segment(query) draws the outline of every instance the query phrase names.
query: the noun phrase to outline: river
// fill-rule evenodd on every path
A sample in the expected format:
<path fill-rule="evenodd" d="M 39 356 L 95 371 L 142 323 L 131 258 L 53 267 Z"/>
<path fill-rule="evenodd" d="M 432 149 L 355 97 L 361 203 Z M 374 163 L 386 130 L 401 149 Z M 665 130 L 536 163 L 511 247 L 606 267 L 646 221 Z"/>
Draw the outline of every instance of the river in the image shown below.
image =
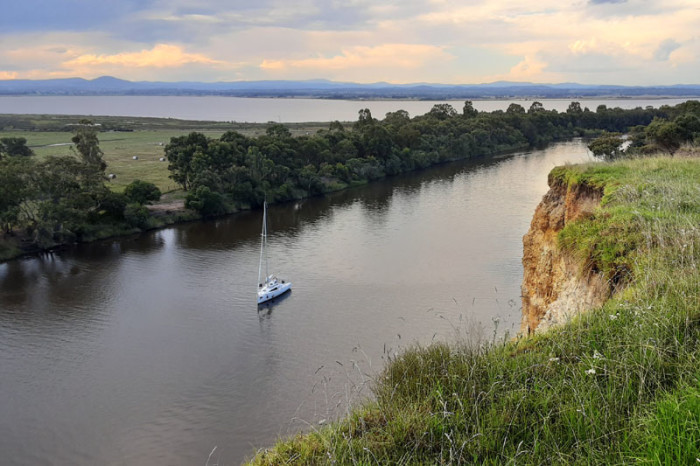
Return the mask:
<path fill-rule="evenodd" d="M 270 265 L 293 284 L 293 292 L 274 304 L 260 309 L 254 304 L 260 245 L 261 212 L 246 212 L 213 221 L 184 224 L 138 236 L 83 245 L 65 251 L 0 264 L 0 449 L 5 465 L 153 465 L 236 464 L 279 437 L 344 415 L 347 405 L 370 395 L 368 380 L 396 353 L 413 344 L 513 335 L 519 328 L 522 237 L 546 188 L 547 173 L 558 164 L 591 160 L 583 142 L 576 140 L 537 150 L 485 160 L 452 163 L 319 198 L 270 207 Z"/>
<path fill-rule="evenodd" d="M 427 113 L 435 105 L 446 101 L 419 101 L 377 100 L 367 101 L 345 100 L 262 98 L 166 96 L 0 96 L 0 114 L 41 114 L 100 115 L 175 118 L 179 119 L 263 123 L 270 121 L 289 123 L 305 122 L 356 121 L 360 109 L 369 108 L 374 117 L 382 119 L 388 111 L 406 110 L 412 117 Z M 650 106 L 675 105 L 689 100 L 668 98 L 648 99 L 572 99 L 545 99 L 540 101 L 547 110 L 565 111 L 569 105 L 574 100 L 593 111 L 600 105 L 606 105 L 610 108 L 619 107 L 625 109 Z M 506 110 L 509 104 L 515 102 L 527 109 L 534 100 L 507 99 L 501 100 L 473 100 L 474 107 L 480 111 Z M 465 100 L 447 101 L 460 113 Z"/>

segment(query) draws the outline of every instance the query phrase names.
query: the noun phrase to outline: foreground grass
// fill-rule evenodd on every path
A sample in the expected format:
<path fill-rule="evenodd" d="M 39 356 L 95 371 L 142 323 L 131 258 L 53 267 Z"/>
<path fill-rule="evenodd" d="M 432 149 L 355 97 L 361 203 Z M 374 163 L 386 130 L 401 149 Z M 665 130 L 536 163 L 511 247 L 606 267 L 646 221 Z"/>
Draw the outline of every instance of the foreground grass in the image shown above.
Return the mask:
<path fill-rule="evenodd" d="M 372 387 L 376 398 L 355 409 L 349 417 L 322 429 L 278 442 L 274 447 L 258 451 L 251 464 L 429 464 L 452 463 L 497 464 L 619 464 L 623 463 L 695 464 L 700 455 L 700 213 L 700 160 L 656 158 L 558 169 L 552 173 L 568 183 L 583 183 L 604 187 L 603 207 L 591 218 L 569 226 L 561 234 L 561 244 L 579 254 L 583 265 L 600 269 L 628 286 L 603 306 L 545 334 L 528 339 L 483 345 L 437 345 L 413 348 L 389 363 Z"/>

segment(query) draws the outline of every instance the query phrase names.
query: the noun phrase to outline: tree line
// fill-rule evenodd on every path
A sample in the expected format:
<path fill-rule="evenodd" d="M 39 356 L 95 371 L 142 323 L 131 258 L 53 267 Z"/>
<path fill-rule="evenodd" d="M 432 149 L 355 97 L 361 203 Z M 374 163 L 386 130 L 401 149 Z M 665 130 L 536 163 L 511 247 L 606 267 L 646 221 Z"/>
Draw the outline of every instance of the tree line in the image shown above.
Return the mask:
<path fill-rule="evenodd" d="M 626 132 L 631 128 L 643 128 L 655 121 L 665 121 L 674 113 L 672 108 L 609 109 L 602 104 L 594 112 L 573 101 L 565 113 L 545 109 L 539 101 L 526 108 L 514 102 L 504 111 L 480 112 L 467 100 L 460 112 L 449 104 L 436 104 L 427 114 L 412 117 L 404 110 L 388 113 L 381 120 L 374 117 L 368 109 L 360 110 L 357 121 L 346 125 L 336 121 L 316 134 L 294 137 L 284 125 L 271 122 L 264 135 L 251 138 L 230 130 L 216 140 L 196 132 L 172 139 L 165 149 L 172 177 L 187 193 L 187 206 L 205 215 L 217 215 L 237 207 L 259 207 L 265 198 L 272 203 L 311 196 L 453 160 L 486 156 L 504 152 L 544 146 L 553 141 L 575 137 Z"/>
<path fill-rule="evenodd" d="M 426 114 L 412 117 L 404 110 L 387 113 L 383 119 L 376 119 L 367 108 L 359 112 L 357 121 L 345 124 L 335 121 L 316 133 L 294 137 L 285 125 L 271 122 L 263 135 L 251 138 L 231 130 L 216 139 L 197 132 L 172 138 L 164 148 L 171 176 L 187 194 L 186 206 L 204 216 L 214 216 L 242 208 L 256 208 L 264 201 L 278 202 L 311 196 L 454 160 L 487 156 L 504 152 L 544 146 L 553 141 L 579 136 L 600 136 L 590 146 L 594 153 L 610 157 L 632 152 L 643 153 L 661 150 L 672 152 L 686 142 L 700 142 L 700 102 L 690 101 L 674 107 L 623 109 L 600 106 L 592 111 L 573 101 L 565 112 L 544 109 L 541 103 L 535 102 L 527 108 L 513 102 L 505 111 L 479 112 L 467 100 L 460 112 L 449 104 L 437 104 Z M 37 161 L 24 138 L 0 137 L 0 224 L 4 239 L 19 236 L 28 245 L 41 248 L 152 227 L 154 221 L 145 205 L 160 198 L 160 192 L 153 184 L 136 180 L 121 194 L 109 189 L 98 137 L 100 126 L 83 119 L 73 127 L 73 156 L 50 156 Z M 627 147 L 623 147 L 621 133 L 629 134 Z"/>

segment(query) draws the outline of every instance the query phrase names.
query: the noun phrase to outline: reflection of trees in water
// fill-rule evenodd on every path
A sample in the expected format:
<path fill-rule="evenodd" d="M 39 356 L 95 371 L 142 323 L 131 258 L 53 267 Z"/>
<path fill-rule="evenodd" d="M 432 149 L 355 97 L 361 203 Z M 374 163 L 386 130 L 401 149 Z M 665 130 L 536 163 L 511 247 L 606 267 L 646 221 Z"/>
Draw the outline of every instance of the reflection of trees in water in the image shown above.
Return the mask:
<path fill-rule="evenodd" d="M 477 160 L 471 159 L 443 164 L 422 171 L 403 174 L 366 185 L 321 196 L 268 206 L 268 228 L 273 235 L 296 236 L 302 229 L 310 227 L 332 215 L 334 211 L 358 203 L 368 221 L 379 227 L 384 224 L 394 194 L 400 192 L 403 196 L 419 194 L 426 185 L 434 183 L 452 183 L 458 175 L 477 169 L 482 169 L 499 163 L 510 156 Z M 176 243 L 185 248 L 197 250 L 228 250 L 244 245 L 259 244 L 262 219 L 262 210 L 242 212 L 218 219 L 183 224 L 172 228 Z"/>
<path fill-rule="evenodd" d="M 2 267 L 6 268 L 0 275 L 0 310 L 16 314 L 18 312 L 40 314 L 45 317 L 70 317 L 75 314 L 82 314 L 82 310 L 91 308 L 101 294 L 94 287 L 101 288 L 104 278 L 103 271 L 107 268 L 102 265 L 103 258 L 99 258 L 100 267 L 92 267 L 74 257 L 70 252 L 66 258 L 60 253 L 46 253 L 39 256 L 28 259 L 9 262 Z"/>
<path fill-rule="evenodd" d="M 148 234 L 82 244 L 60 251 L 45 253 L 28 258 L 11 261 L 0 266 L 0 311 L 14 309 L 31 309 L 35 312 L 41 311 L 64 317 L 81 316 L 87 310 L 101 308 L 112 287 L 118 285 L 112 277 L 117 277 L 125 254 L 135 254 L 144 255 L 160 249 L 165 242 L 161 231 Z"/>
<path fill-rule="evenodd" d="M 26 265 L 29 261 L 18 259 L 4 264 L 0 264 L 0 312 L 15 306 L 26 303 L 31 298 L 27 288 L 32 284 L 37 282 L 37 274 Z"/>

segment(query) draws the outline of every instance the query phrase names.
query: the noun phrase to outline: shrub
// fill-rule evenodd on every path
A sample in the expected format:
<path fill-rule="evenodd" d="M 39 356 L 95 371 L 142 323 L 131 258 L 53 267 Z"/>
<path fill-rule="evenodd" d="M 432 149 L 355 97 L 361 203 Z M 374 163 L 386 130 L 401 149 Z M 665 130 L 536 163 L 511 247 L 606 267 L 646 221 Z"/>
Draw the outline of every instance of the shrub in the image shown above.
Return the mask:
<path fill-rule="evenodd" d="M 137 203 L 142 205 L 150 202 L 159 200 L 161 196 L 161 191 L 152 183 L 136 179 L 126 187 L 124 193 L 127 198 L 132 202 Z"/>

